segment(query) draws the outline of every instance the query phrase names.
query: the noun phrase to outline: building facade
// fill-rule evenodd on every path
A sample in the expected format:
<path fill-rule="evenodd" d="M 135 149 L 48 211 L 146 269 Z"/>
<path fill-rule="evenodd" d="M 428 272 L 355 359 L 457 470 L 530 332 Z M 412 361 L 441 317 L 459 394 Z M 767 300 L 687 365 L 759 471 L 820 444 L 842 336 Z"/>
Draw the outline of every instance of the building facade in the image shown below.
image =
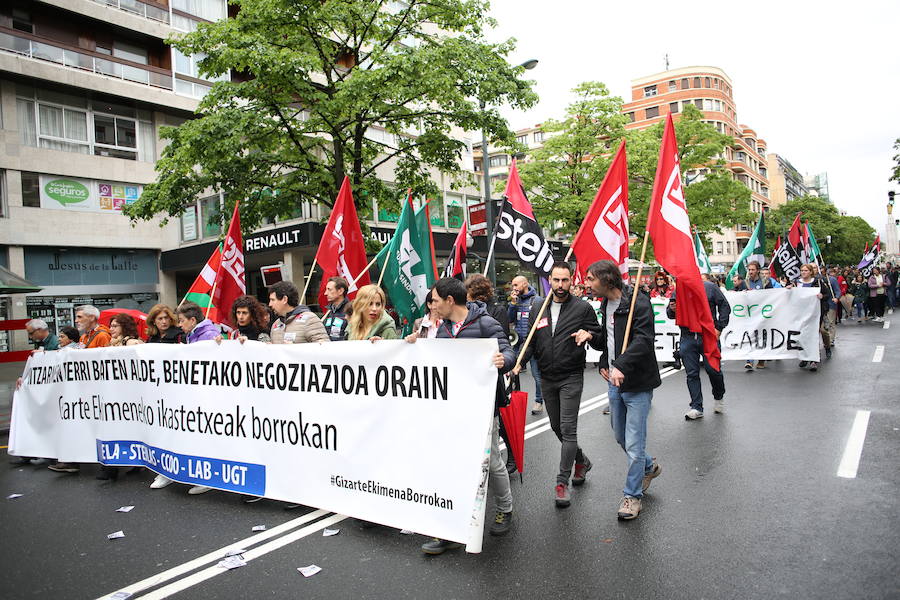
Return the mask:
<path fill-rule="evenodd" d="M 721 68 L 705 66 L 674 69 L 632 80 L 631 101 L 623 105 L 623 112 L 630 120 L 625 129 L 642 129 L 653 126 L 670 114 L 674 116 L 683 111 L 686 105 L 693 105 L 703 113 L 705 122 L 712 124 L 718 132 L 734 137 L 734 144 L 725 148 L 725 155 L 720 157 L 733 178 L 746 186 L 751 192 L 750 210 L 761 215 L 769 208 L 769 187 L 766 142 L 758 136 L 755 130 L 739 122 L 733 95 L 733 82 Z M 711 236 L 712 246 L 708 254 L 711 264 L 723 268 L 734 263 L 750 238 L 753 224 L 746 224 Z M 702 178 L 708 170 L 698 169 L 687 172 L 685 178 L 687 185 Z"/>
<path fill-rule="evenodd" d="M 776 208 L 786 203 L 809 194 L 809 190 L 805 184 L 804 179 L 796 168 L 784 157 L 771 152 L 767 157 L 770 182 L 770 198 L 772 207 Z"/>

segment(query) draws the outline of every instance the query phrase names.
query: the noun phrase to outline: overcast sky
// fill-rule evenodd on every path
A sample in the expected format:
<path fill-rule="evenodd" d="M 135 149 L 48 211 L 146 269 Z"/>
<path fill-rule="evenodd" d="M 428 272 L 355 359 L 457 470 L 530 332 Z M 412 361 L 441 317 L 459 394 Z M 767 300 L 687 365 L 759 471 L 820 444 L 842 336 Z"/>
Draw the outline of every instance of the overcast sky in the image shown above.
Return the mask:
<path fill-rule="evenodd" d="M 499 25 L 489 34 L 493 41 L 515 36 L 519 44 L 509 61 L 516 63 L 536 57 L 540 65 L 528 72 L 542 101 L 526 113 L 507 110 L 512 129 L 531 126 L 551 117 L 561 117 L 571 98 L 569 90 L 582 81 L 597 80 L 606 83 L 612 93 L 630 101 L 631 79 L 665 71 L 664 57 L 668 53 L 671 67 L 720 66 L 732 78 L 738 121 L 754 129 L 771 151 L 785 157 L 803 174 L 828 173 L 830 195 L 838 208 L 862 217 L 884 235 L 888 189 L 900 190 L 900 186 L 887 182 L 893 162 L 893 141 L 900 136 L 900 1 L 837 1 L 754 0 L 736 3 L 612 2 L 597 0 L 493 0 L 491 13 Z"/>

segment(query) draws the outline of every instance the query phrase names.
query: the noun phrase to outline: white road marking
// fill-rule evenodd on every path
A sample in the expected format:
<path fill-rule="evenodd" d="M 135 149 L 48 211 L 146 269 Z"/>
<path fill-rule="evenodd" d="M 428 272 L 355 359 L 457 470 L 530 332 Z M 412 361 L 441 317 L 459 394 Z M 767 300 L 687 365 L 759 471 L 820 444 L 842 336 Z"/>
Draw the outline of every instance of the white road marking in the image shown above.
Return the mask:
<path fill-rule="evenodd" d="M 878 363 L 882 361 L 884 355 L 885 347 L 884 345 L 877 345 L 875 351 L 873 355 L 872 362 Z"/>
<path fill-rule="evenodd" d="M 335 524 L 347 518 L 345 515 L 333 514 L 331 516 L 316 522 L 308 526 L 250 550 L 242 555 L 245 561 L 249 562 L 262 556 Z M 214 565 L 142 596 L 141 600 L 161 600 L 228 571 Z"/>
<path fill-rule="evenodd" d="M 842 459 L 837 471 L 837 476 L 844 478 L 855 478 L 856 476 L 865 440 L 870 415 L 870 411 L 866 410 L 858 410 L 852 426 L 848 440 L 843 454 Z"/>
<path fill-rule="evenodd" d="M 889 329 L 891 322 L 892 321 L 887 320 L 884 322 L 883 329 Z"/>
<path fill-rule="evenodd" d="M 282 534 L 321 517 L 332 513 L 322 510 L 316 510 L 261 533 L 233 543 L 187 562 L 101 597 L 106 598 L 117 592 L 128 593 L 133 595 L 144 590 L 148 589 L 180 576 L 211 562 L 221 560 L 228 550 L 246 548 Z"/>

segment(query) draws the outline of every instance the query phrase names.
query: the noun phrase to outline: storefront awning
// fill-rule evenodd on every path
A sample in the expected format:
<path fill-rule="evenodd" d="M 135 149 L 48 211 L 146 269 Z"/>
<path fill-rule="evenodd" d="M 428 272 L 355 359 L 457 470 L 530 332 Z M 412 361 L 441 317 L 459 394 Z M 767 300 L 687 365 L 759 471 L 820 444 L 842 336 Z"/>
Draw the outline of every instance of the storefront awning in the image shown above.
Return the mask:
<path fill-rule="evenodd" d="M 16 275 L 4 267 L 0 266 L 0 295 L 28 293 L 39 292 L 42 287 Z"/>

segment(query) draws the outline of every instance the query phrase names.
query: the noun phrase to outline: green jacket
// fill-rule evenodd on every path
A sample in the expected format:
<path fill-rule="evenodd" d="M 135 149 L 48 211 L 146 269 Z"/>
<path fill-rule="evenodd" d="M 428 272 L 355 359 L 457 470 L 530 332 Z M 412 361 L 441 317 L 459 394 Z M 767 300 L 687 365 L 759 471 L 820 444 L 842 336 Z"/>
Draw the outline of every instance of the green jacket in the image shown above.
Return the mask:
<path fill-rule="evenodd" d="M 365 339 L 370 339 L 373 337 L 380 337 L 384 339 L 398 339 L 398 333 L 393 319 L 387 311 L 383 311 L 382 315 L 378 321 L 374 324 Z M 361 339 L 350 333 L 348 339 L 353 340 Z"/>

